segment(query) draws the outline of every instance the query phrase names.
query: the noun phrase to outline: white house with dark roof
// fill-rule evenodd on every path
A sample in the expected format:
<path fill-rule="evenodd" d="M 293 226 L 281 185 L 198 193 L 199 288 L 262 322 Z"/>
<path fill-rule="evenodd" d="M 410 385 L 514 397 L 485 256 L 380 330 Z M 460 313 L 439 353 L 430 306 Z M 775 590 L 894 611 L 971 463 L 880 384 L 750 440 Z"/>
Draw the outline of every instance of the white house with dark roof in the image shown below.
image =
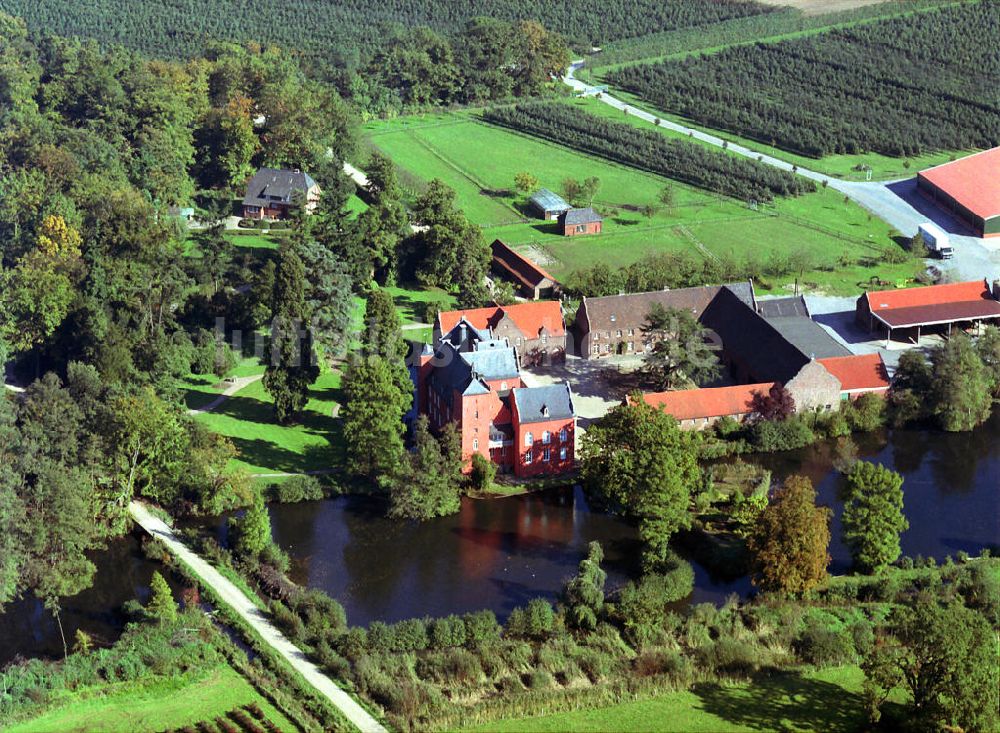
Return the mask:
<path fill-rule="evenodd" d="M 297 193 L 301 195 L 306 211 L 311 214 L 318 204 L 322 190 L 310 175 L 300 170 L 261 168 L 248 183 L 242 206 L 243 217 L 255 219 L 279 219 L 287 217 L 290 208 L 296 203 Z"/>

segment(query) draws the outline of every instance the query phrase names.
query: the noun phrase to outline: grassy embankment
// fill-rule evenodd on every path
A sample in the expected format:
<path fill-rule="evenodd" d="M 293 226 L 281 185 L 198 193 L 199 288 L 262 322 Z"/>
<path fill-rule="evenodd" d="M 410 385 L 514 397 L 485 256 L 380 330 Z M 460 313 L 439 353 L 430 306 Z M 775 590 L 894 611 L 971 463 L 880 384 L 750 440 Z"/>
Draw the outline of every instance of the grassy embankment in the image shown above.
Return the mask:
<path fill-rule="evenodd" d="M 157 731 L 183 727 L 214 719 L 244 705 L 256 704 L 281 731 L 294 731 L 298 730 L 238 673 L 225 663 L 207 674 L 193 677 L 181 675 L 140 683 L 117 683 L 69 694 L 52 709 L 38 717 L 5 729 L 9 733 L 34 733 L 80 731 L 101 731 L 105 733 L 132 733 L 136 731 Z"/>
<path fill-rule="evenodd" d="M 667 693 L 653 698 L 623 703 L 614 706 L 485 724 L 467 730 L 503 733 L 544 733 L 562 731 L 614 733 L 618 731 L 645 731 L 661 733 L 732 733 L 758 730 L 851 732 L 864 729 L 867 720 L 861 696 L 863 674 L 856 665 L 800 674 L 782 673 L 750 683 L 697 685 L 690 690 Z"/>
<path fill-rule="evenodd" d="M 892 281 L 914 276 L 916 264 L 864 266 L 857 261 L 875 256 L 880 248 L 894 245 L 888 226 L 830 189 L 793 199 L 781 199 L 756 211 L 737 201 L 550 143 L 482 123 L 472 111 L 403 117 L 392 121 L 370 123 L 364 128 L 372 144 L 391 156 L 406 176 L 424 180 L 440 178 L 456 190 L 458 204 L 484 231 L 486 239 L 500 238 L 539 260 L 557 277 L 565 278 L 572 270 L 603 262 L 615 267 L 628 265 L 651 253 L 674 250 L 758 260 L 805 250 L 817 267 L 803 277 L 808 287 L 836 294 L 856 293 L 874 274 Z M 568 239 L 558 234 L 554 223 L 526 217 L 521 210 L 525 199 L 512 191 L 514 174 L 527 170 L 538 177 L 541 185 L 559 192 L 565 179 L 597 176 L 602 182 L 594 204 L 612 214 L 605 219 L 603 235 Z M 675 205 L 668 210 L 659 203 L 658 194 L 667 183 L 674 189 Z M 606 106 L 595 100 L 576 100 L 591 112 Z M 771 284 L 778 291 L 791 287 L 794 275 Z M 645 205 L 656 208 L 652 218 L 639 213 Z"/>

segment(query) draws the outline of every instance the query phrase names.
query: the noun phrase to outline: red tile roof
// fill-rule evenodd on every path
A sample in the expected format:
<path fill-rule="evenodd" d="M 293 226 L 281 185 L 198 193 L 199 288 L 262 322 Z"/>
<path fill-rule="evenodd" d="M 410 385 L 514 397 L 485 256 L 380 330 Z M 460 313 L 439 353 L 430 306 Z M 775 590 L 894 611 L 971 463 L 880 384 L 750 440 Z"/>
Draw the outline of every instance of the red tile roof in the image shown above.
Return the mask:
<path fill-rule="evenodd" d="M 985 219 L 994 216 L 1000 216 L 1000 146 L 931 168 L 917 175 L 949 195 L 972 213 Z"/>
<path fill-rule="evenodd" d="M 528 338 L 537 338 L 540 331 L 544 326 L 550 336 L 562 336 L 565 332 L 560 302 L 554 301 L 536 301 L 504 306 L 497 306 L 477 309 L 452 311 L 439 313 L 438 322 L 442 333 L 448 333 L 463 317 L 477 329 L 492 328 L 505 315 L 509 316 L 520 331 Z"/>
<path fill-rule="evenodd" d="M 643 394 L 644 401 L 652 407 L 664 410 L 679 421 L 693 419 L 719 417 L 727 415 L 742 415 L 750 412 L 754 393 L 766 394 L 777 383 L 760 383 L 716 388 L 707 388 Z"/>
<path fill-rule="evenodd" d="M 896 290 L 867 292 L 860 297 L 867 298 L 870 312 L 889 327 L 902 327 L 1000 316 L 1000 302 L 993 297 L 986 280 Z"/>
<path fill-rule="evenodd" d="M 516 280 L 533 289 L 547 279 L 553 283 L 557 282 L 551 275 L 533 261 L 518 253 L 497 238 L 492 244 L 492 253 L 494 263 L 512 276 Z"/>
<path fill-rule="evenodd" d="M 888 373 L 882 358 L 878 353 L 818 359 L 819 363 L 841 382 L 841 390 L 847 392 L 870 391 L 883 391 L 888 389 L 889 385 Z"/>

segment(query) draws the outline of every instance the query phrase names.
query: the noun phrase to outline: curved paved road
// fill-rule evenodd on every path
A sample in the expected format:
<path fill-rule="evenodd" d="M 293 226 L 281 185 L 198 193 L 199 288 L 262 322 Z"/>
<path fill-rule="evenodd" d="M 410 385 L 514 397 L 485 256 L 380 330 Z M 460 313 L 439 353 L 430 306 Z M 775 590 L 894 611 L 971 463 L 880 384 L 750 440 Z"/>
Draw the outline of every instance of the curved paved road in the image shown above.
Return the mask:
<path fill-rule="evenodd" d="M 172 554 L 177 557 L 217 594 L 221 601 L 225 603 L 250 625 L 266 642 L 291 664 L 318 693 L 329 700 L 355 726 L 364 733 L 387 733 L 386 729 L 354 700 L 328 677 L 276 628 L 242 591 L 218 572 L 215 568 L 189 549 L 166 524 L 139 502 L 133 501 L 129 507 L 130 513 L 135 521 L 152 536 L 162 541 Z"/>
<path fill-rule="evenodd" d="M 724 147 L 729 151 L 802 176 L 841 192 L 906 236 L 914 236 L 920 223 L 933 219 L 950 232 L 963 231 L 964 227 L 941 210 L 930 211 L 930 205 L 919 200 L 911 179 L 901 181 L 867 182 L 846 181 L 804 168 L 733 142 L 727 142 L 718 136 L 668 120 L 658 119 L 655 115 L 614 97 L 605 90 L 577 79 L 574 74 L 585 62 L 573 61 L 562 80 L 579 93 L 588 96 L 599 96 L 602 102 L 652 124 L 684 134 L 714 146 Z M 955 257 L 943 268 L 964 281 L 996 276 L 1000 271 L 1000 242 L 994 244 L 978 238 L 952 233 L 950 237 L 955 248 Z M 923 214 L 909 202 L 917 202 L 924 210 Z"/>

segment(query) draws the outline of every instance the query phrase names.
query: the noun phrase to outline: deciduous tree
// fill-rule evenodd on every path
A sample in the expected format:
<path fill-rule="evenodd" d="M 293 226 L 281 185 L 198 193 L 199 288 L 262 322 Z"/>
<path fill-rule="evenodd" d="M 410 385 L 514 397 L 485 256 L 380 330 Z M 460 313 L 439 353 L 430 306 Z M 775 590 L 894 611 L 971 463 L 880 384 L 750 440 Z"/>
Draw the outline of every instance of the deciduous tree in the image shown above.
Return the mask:
<path fill-rule="evenodd" d="M 801 476 L 791 476 L 774 493 L 769 505 L 761 514 L 754 530 L 749 539 L 749 546 L 753 559 L 753 583 L 764 590 L 792 593 L 801 593 L 825 581 L 830 558 L 828 551 L 830 536 L 829 526 L 830 510 L 815 505 L 816 493 L 808 478 Z"/>
<path fill-rule="evenodd" d="M 710 343 L 710 331 L 704 327 L 687 311 L 679 309 L 668 309 L 658 303 L 654 303 L 647 314 L 642 327 L 643 342 L 648 348 L 644 358 L 647 373 L 658 390 L 675 389 L 684 379 L 699 386 L 711 381 L 719 376 L 721 369 L 718 358 Z"/>
<path fill-rule="evenodd" d="M 639 518 L 640 534 L 646 546 L 644 563 L 654 569 L 668 556 L 668 541 L 678 529 L 688 526 L 690 521 L 688 510 L 691 490 L 700 477 L 693 437 L 681 431 L 674 418 L 648 405 L 639 397 L 628 404 L 614 407 L 603 419 L 591 426 L 584 437 L 581 452 L 581 479 L 591 496 L 606 503 L 612 511 Z"/>
<path fill-rule="evenodd" d="M 401 391 L 392 369 L 385 359 L 377 357 L 352 359 L 343 377 L 344 404 L 341 411 L 348 466 L 353 473 L 374 480 L 381 476 L 392 476 L 403 459 L 403 417 L 412 403 L 412 391 Z"/>

